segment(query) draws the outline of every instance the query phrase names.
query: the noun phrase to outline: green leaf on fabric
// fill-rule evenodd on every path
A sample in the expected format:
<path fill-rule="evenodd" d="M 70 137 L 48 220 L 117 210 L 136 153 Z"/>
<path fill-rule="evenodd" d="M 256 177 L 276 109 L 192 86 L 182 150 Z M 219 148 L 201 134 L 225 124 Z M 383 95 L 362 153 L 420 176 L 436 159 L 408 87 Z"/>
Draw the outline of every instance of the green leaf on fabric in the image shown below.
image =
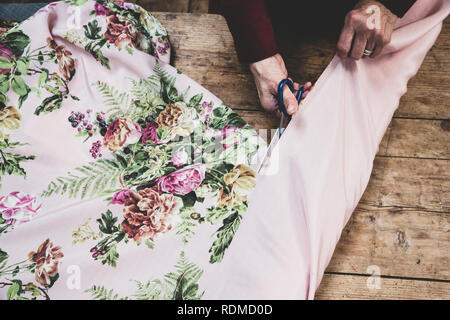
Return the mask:
<path fill-rule="evenodd" d="M 16 65 L 16 70 L 20 72 L 20 74 L 24 75 L 27 74 L 29 66 L 29 59 L 25 57 L 24 57 L 17 60 Z"/>
<path fill-rule="evenodd" d="M 6 94 L 9 91 L 10 87 L 9 75 L 8 75 L 5 73 L 4 73 L 0 75 L 0 93 Z"/>
<path fill-rule="evenodd" d="M 104 264 L 114 267 L 118 266 L 117 265 L 117 262 L 119 258 L 120 255 L 119 254 L 117 251 L 117 245 L 115 244 L 113 245 L 108 247 L 107 251 L 104 255 L 100 255 L 96 258 L 99 259 L 100 259 L 101 263 Z"/>
<path fill-rule="evenodd" d="M 70 3 L 75 6 L 81 6 L 87 2 L 89 0 L 70 0 Z"/>
<path fill-rule="evenodd" d="M 17 57 L 21 56 L 24 52 L 24 49 L 28 46 L 30 42 L 30 38 L 26 35 L 20 30 L 16 29 L 13 29 L 9 31 L 0 36 L 0 43 L 4 45 L 7 48 Z"/>
<path fill-rule="evenodd" d="M 190 100 L 188 104 L 189 107 L 196 108 L 198 107 L 203 97 L 203 94 L 201 93 L 198 94 L 193 96 Z"/>
<path fill-rule="evenodd" d="M 13 281 L 7 292 L 7 299 L 10 300 L 14 300 L 16 296 L 17 296 L 21 289 L 21 283 L 18 281 Z"/>
<path fill-rule="evenodd" d="M 29 89 L 25 82 L 21 77 L 15 76 L 12 78 L 11 85 L 11 86 L 13 90 L 17 95 L 21 96 L 26 95 Z"/>
<path fill-rule="evenodd" d="M 233 112 L 231 112 L 227 117 L 225 121 L 227 126 L 232 127 L 237 127 L 239 128 L 244 126 L 247 124 L 237 113 Z"/>
<path fill-rule="evenodd" d="M 101 219 L 97 219 L 97 221 L 99 225 L 99 230 L 104 233 L 107 234 L 112 234 L 118 231 L 119 230 L 117 226 L 116 227 L 116 223 L 118 219 L 117 217 L 113 217 L 112 212 L 108 209 L 106 212 L 101 214 Z"/>
<path fill-rule="evenodd" d="M 165 126 L 161 126 L 157 128 L 157 136 L 159 140 L 163 140 L 167 136 L 168 132 L 168 128 Z"/>
<path fill-rule="evenodd" d="M 228 214 L 230 210 L 226 207 L 222 207 L 214 206 L 212 207 L 207 209 L 205 217 L 206 221 L 210 222 L 211 224 L 215 224 L 222 219 Z"/>
<path fill-rule="evenodd" d="M 93 20 L 89 22 L 88 23 L 88 24 L 83 26 L 84 30 L 84 33 L 87 38 L 91 40 L 97 40 L 101 38 L 101 37 L 99 34 L 101 30 L 101 27 L 98 26 L 98 22 L 97 20 Z"/>
<path fill-rule="evenodd" d="M 191 191 L 191 192 L 185 195 L 181 196 L 182 198 L 184 208 L 185 207 L 192 207 L 195 205 L 197 198 L 195 191 Z"/>
<path fill-rule="evenodd" d="M 238 211 L 233 211 L 228 217 L 223 220 L 223 225 L 216 231 L 216 235 L 217 239 L 213 243 L 209 251 L 211 254 L 209 263 L 214 263 L 222 261 L 225 252 L 231 243 L 234 236 L 236 232 L 239 227 L 242 217 Z"/>
<path fill-rule="evenodd" d="M 114 292 L 113 288 L 109 290 L 102 286 L 97 286 L 93 285 L 92 287 L 84 291 L 85 293 L 89 293 L 94 300 L 118 300 L 120 299 L 119 298 L 118 294 Z M 126 300 L 126 298 L 122 298 L 121 300 Z"/>
<path fill-rule="evenodd" d="M 47 289 L 51 288 L 59 278 L 59 273 L 58 273 L 54 276 L 50 276 L 50 283 L 47 287 Z"/>
<path fill-rule="evenodd" d="M 86 197 L 89 192 L 93 196 L 98 196 L 102 194 L 107 190 L 114 189 L 119 186 L 119 178 L 122 171 L 122 165 L 117 160 L 105 159 L 101 159 L 89 163 L 83 166 L 75 168 L 76 173 L 69 172 L 66 177 L 58 177 L 48 185 L 47 189 L 41 193 L 41 197 L 48 197 L 54 194 L 58 194 L 62 195 L 67 194 L 71 198 L 79 196 L 82 199 Z"/>
<path fill-rule="evenodd" d="M 48 80 L 48 76 L 49 74 L 48 70 L 43 68 L 41 73 L 38 79 L 38 86 L 39 88 L 42 87 L 43 84 L 47 83 Z"/>
<path fill-rule="evenodd" d="M 11 69 L 14 65 L 14 63 L 5 57 L 0 56 L 0 69 Z"/>
<path fill-rule="evenodd" d="M 6 149 L 12 149 L 23 144 L 18 143 L 16 142 L 12 143 L 5 140 L 0 140 L 0 177 L 6 174 L 11 175 L 17 175 L 21 176 L 26 177 L 26 173 L 21 164 L 28 160 L 32 160 L 36 157 L 32 156 L 26 156 L 18 154 L 12 153 L 11 151 Z"/>
<path fill-rule="evenodd" d="M 18 107 L 21 108 L 23 104 L 23 103 L 28 97 L 28 95 L 30 91 L 29 87 L 27 87 L 27 93 L 23 95 L 20 96 L 18 100 Z"/>
<path fill-rule="evenodd" d="M 8 259 L 8 255 L 7 252 L 4 251 L 0 249 L 0 263 L 1 263 L 7 259 Z"/>
<path fill-rule="evenodd" d="M 35 110 L 34 115 L 38 115 L 43 112 L 48 113 L 60 108 L 61 108 L 62 101 L 63 99 L 61 95 L 59 94 L 60 95 L 55 95 L 45 98 L 41 104 Z"/>

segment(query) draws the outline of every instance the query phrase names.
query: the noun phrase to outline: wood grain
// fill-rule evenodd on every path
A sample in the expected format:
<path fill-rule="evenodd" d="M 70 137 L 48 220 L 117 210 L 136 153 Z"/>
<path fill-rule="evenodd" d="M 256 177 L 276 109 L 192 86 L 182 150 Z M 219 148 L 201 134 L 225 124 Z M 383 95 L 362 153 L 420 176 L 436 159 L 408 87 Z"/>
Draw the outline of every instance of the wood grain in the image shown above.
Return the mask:
<path fill-rule="evenodd" d="M 404 157 L 431 158 L 440 159 L 450 159 L 450 120 L 426 120 L 394 118 L 391 123 L 380 145 L 378 154 L 387 156 Z"/>
<path fill-rule="evenodd" d="M 209 15 L 178 14 L 174 16 L 166 13 L 155 13 L 155 15 L 168 29 L 176 53 L 173 63 L 179 70 L 187 74 L 193 79 L 199 82 L 233 108 L 245 108 L 249 110 L 256 110 L 260 108 L 254 84 L 247 67 L 240 64 L 235 53 L 233 41 L 223 16 Z M 426 58 L 419 72 L 409 83 L 409 91 L 402 97 L 400 105 L 394 116 L 422 119 L 450 119 L 449 92 L 450 81 L 447 74 L 450 66 L 448 51 L 450 44 L 450 18 L 446 18 L 442 32 L 435 45 Z M 328 38 L 319 38 L 310 37 L 297 41 L 291 39 L 288 44 L 283 43 L 279 46 L 290 46 L 281 50 L 286 52 L 285 61 L 292 76 L 298 81 L 316 80 L 334 55 L 336 45 Z M 205 28 L 212 31 L 205 37 Z"/>
<path fill-rule="evenodd" d="M 189 11 L 189 12 L 194 13 L 208 13 L 209 5 L 209 0 L 190 0 Z"/>
<path fill-rule="evenodd" d="M 379 147 L 378 155 L 384 156 L 405 157 L 443 159 L 450 159 L 450 120 L 422 120 L 397 118 L 393 119 Z M 278 124 L 278 120 L 270 114 L 262 111 L 248 111 L 245 105 L 234 109 L 239 115 L 256 129 L 266 129 L 277 128 Z"/>
<path fill-rule="evenodd" d="M 441 279 L 450 280 L 449 256 L 450 248 L 450 214 L 421 211 L 414 208 L 396 207 L 380 207 L 365 205 L 360 203 L 343 231 L 342 235 L 333 257 L 327 269 L 328 272 L 340 272 L 365 274 L 369 266 L 374 265 L 378 266 L 382 275 L 418 278 Z"/>
<path fill-rule="evenodd" d="M 368 300 L 431 300 L 450 299 L 450 283 L 445 282 L 425 281 L 418 280 L 398 279 L 381 278 L 381 289 L 368 289 L 367 282 L 368 277 L 364 276 L 359 276 L 332 274 L 333 275 L 326 274 L 316 294 L 316 299 L 321 300 L 340 300 L 344 299 L 349 300 L 363 299 Z"/>
<path fill-rule="evenodd" d="M 188 12 L 189 8 L 189 0 L 163 0 L 165 1 L 157 0 L 133 0 L 127 2 L 132 2 L 136 3 L 150 12 L 158 11 L 177 12 Z"/>
<path fill-rule="evenodd" d="M 361 200 L 361 203 L 374 206 L 414 208 L 425 211 L 434 211 L 444 213 L 450 213 L 450 161 L 446 160 L 418 159 L 408 158 L 375 157 L 374 166 L 369 184 Z M 443 252 L 441 253 L 448 256 L 450 252 Z"/>

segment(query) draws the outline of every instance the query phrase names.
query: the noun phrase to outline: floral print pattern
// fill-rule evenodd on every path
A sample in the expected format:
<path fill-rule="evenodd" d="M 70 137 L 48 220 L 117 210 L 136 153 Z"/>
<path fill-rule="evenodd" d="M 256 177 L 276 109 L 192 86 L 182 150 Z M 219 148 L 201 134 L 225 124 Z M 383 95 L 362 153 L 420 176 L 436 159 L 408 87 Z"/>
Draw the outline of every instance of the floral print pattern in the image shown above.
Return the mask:
<path fill-rule="evenodd" d="M 172 225 L 171 221 L 174 216 L 179 213 L 179 209 L 183 206 L 181 199 L 169 194 L 165 194 L 154 190 L 151 188 L 147 188 L 138 191 L 137 193 L 131 192 L 124 203 L 124 219 L 121 225 L 128 237 L 133 239 L 138 242 L 148 239 L 152 241 L 160 234 L 165 233 L 172 229 Z"/>
<path fill-rule="evenodd" d="M 5 139 L 3 140 L 9 139 L 9 136 L 12 131 L 18 129 L 20 125 L 20 121 L 22 118 L 20 112 L 16 107 L 12 106 L 8 106 L 1 110 L 0 111 L 0 139 Z"/>
<path fill-rule="evenodd" d="M 46 239 L 39 247 L 36 252 L 33 251 L 29 253 L 29 260 L 35 264 L 35 278 L 38 283 L 43 286 L 46 287 L 50 286 L 52 279 L 50 279 L 58 274 L 58 268 L 60 261 L 64 256 L 59 246 L 54 246 L 50 239 Z"/>
<path fill-rule="evenodd" d="M 36 149 L 35 144 L 46 140 L 25 135 L 29 141 L 12 141 L 30 123 L 49 121 L 56 126 L 52 119 L 64 119 L 64 125 L 57 134 L 69 139 L 67 153 L 77 155 L 78 164 L 59 172 L 52 170 L 53 155 L 48 155 L 49 166 L 45 167 L 52 175 L 43 175 L 38 195 L 30 194 L 25 184 L 23 190 L 0 192 L 0 236 L 7 237 L 21 229 L 23 224 L 33 225 L 36 215 L 48 216 L 48 212 L 61 209 L 52 207 L 52 201 L 72 198 L 80 206 L 87 197 L 96 203 L 95 210 L 80 210 L 80 215 L 89 214 L 74 226 L 62 224 L 58 231 L 67 235 L 73 248 L 82 248 L 89 265 L 103 264 L 111 273 L 129 250 L 145 250 L 144 256 L 152 256 L 159 245 L 168 239 L 183 248 L 190 244 L 196 233 L 208 232 L 211 240 L 203 250 L 210 263 L 220 263 L 230 245 L 248 206 L 248 196 L 256 184 L 256 175 L 251 166 L 260 145 L 255 131 L 233 111 L 204 90 L 192 90 L 178 72 L 167 65 L 170 55 L 170 46 L 165 29 L 154 17 L 137 5 L 119 2 L 76 0 L 68 3 L 81 7 L 86 17 L 81 28 L 64 31 L 65 42 L 54 36 L 35 41 L 19 27 L 5 31 L 0 36 L 0 176 L 21 175 L 24 179 L 37 173 L 27 171 L 29 162 L 36 157 L 27 153 Z M 45 230 L 46 234 L 22 261 L 17 262 L 0 248 L 0 288 L 7 288 L 7 299 L 50 299 L 50 290 L 59 278 L 60 265 L 70 252 L 66 245 L 53 242 L 52 230 Z M 137 282 L 135 299 L 201 299 L 198 281 L 204 271 L 187 259 L 182 250 L 174 270 L 166 274 L 164 280 L 153 278 L 146 282 Z M 103 72 L 117 68 L 117 59 L 110 59 L 114 55 L 133 55 L 137 49 L 154 56 L 148 77 L 128 77 L 122 81 L 125 87 L 114 86 L 108 77 L 86 84 L 95 99 L 86 101 L 77 79 L 88 72 L 73 47 L 79 47 L 91 54 L 86 57 L 93 60 Z M 94 285 L 84 292 L 94 298 L 113 298 L 118 296 L 102 285 Z M 68 5 L 60 3 L 47 6 L 35 15 L 48 14 L 60 5 Z"/>
<path fill-rule="evenodd" d="M 99 123 L 86 138 L 96 139 L 90 150 L 92 157 L 98 160 L 76 169 L 86 175 L 56 178 L 41 195 L 46 198 L 56 193 L 64 194 L 67 190 L 74 196 L 99 195 L 107 196 L 110 205 L 122 205 L 124 215 L 121 223 L 111 216 L 110 210 L 103 214 L 104 226 L 98 228 L 104 234 L 91 252 L 94 259 L 114 267 L 119 258 L 118 245 L 130 238 L 137 244 L 145 243 L 149 248 L 153 248 L 160 237 L 174 230 L 186 244 L 195 232 L 194 227 L 205 223 L 217 224 L 228 216 L 240 221 L 240 215 L 247 209 L 247 196 L 255 186 L 256 174 L 248 164 L 259 147 L 252 140 L 256 134 L 243 120 L 224 106 L 213 106 L 207 121 L 201 119 L 202 105 L 202 95 L 195 95 L 188 99 L 178 93 L 174 86 L 176 79 L 161 69 L 160 65 L 156 63 L 152 82 L 145 80 L 134 81 L 133 95 L 127 95 L 104 83 L 94 83 L 110 108 L 97 113 L 96 119 Z M 222 233 L 217 233 L 218 238 L 214 241 L 211 261 L 220 261 L 237 228 L 229 229 L 224 242 Z M 72 113 L 68 120 L 77 125 L 90 125 L 92 111 L 84 113 Z M 196 211 L 196 207 L 209 203 L 207 213 L 204 217 Z M 246 155 L 245 163 L 240 163 L 239 153 Z M 106 188 L 103 179 L 110 181 L 110 188 Z M 128 101 L 128 105 L 121 105 L 118 101 Z M 163 92 L 170 92 L 172 96 L 166 96 Z M 101 160 L 98 154 L 106 154 Z M 155 88 L 153 83 L 162 83 Z M 212 146 L 213 152 L 207 152 Z M 81 195 L 76 190 L 83 190 Z"/>
<path fill-rule="evenodd" d="M 0 226 L 1 230 L 6 230 L 6 227 L 10 227 L 12 229 L 16 226 L 30 221 L 38 212 L 41 208 L 42 204 L 38 202 L 37 198 L 31 195 L 22 193 L 18 191 L 9 194 L 5 196 L 0 197 Z"/>
<path fill-rule="evenodd" d="M 39 298 L 50 300 L 48 292 L 59 277 L 59 266 L 64 255 L 59 246 L 54 246 L 48 237 L 44 242 L 40 244 L 37 250 L 29 252 L 28 259 L 11 265 L 8 265 L 9 255 L 0 249 L 0 287 L 8 287 L 7 296 L 7 300 L 35 300 Z M 22 274 L 29 273 L 30 271 L 33 275 L 37 284 L 30 282 L 25 283 L 16 276 Z"/>

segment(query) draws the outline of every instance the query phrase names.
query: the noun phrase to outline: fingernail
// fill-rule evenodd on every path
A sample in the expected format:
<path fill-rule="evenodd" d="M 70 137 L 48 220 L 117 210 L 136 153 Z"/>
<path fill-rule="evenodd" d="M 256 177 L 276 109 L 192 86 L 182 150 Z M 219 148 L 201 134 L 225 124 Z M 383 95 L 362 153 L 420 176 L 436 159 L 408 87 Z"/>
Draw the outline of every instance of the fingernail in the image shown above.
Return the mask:
<path fill-rule="evenodd" d="M 291 105 L 289 105 L 288 108 L 288 113 L 292 114 L 292 112 L 293 114 L 295 110 L 295 106 Z"/>

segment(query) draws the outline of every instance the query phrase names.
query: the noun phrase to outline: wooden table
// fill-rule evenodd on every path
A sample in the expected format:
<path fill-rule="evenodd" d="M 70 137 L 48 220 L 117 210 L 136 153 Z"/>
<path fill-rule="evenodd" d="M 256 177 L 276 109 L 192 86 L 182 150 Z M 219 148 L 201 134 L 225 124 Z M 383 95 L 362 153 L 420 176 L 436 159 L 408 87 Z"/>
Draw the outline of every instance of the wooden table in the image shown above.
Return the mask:
<path fill-rule="evenodd" d="M 380 146 L 369 185 L 360 203 L 342 234 L 340 241 L 316 297 L 318 299 L 450 299 L 450 104 L 450 20 L 446 19 L 441 36 L 426 58 L 419 72 L 409 83 L 409 90 L 402 100 Z M 134 0 L 149 11 L 175 11 L 191 13 L 153 13 L 168 28 L 173 49 L 173 65 L 214 93 L 256 128 L 272 128 L 277 126 L 277 121 L 260 109 L 255 87 L 246 66 L 241 65 L 237 60 L 231 35 L 224 19 L 220 16 L 206 14 L 209 0 Z M 278 40 L 291 77 L 300 82 L 316 80 L 334 55 L 335 43 L 331 36 L 313 37 L 297 42 L 278 34 Z M 369 289 L 367 283 L 373 270 L 368 266 L 377 266 L 381 274 L 381 289 Z M 18 2 L 41 2 L 38 0 L 19 0 Z"/>
<path fill-rule="evenodd" d="M 317 295 L 319 299 L 450 299 L 450 291 L 450 136 L 449 80 L 450 64 L 449 53 L 450 23 L 447 19 L 441 36 L 426 58 L 418 75 L 410 81 L 408 93 L 404 96 L 380 147 L 375 163 L 370 183 L 359 205 L 344 231 Z M 173 65 L 215 94 L 256 128 L 275 128 L 278 121 L 260 109 L 255 87 L 251 76 L 246 67 L 238 62 L 231 35 L 223 17 L 209 14 L 177 13 L 153 13 L 168 29 L 174 53 Z M 297 48 L 291 48 L 285 59 L 292 77 L 300 81 L 316 80 L 334 55 L 334 44 L 326 39 L 311 39 Z M 368 266 L 378 266 L 381 273 L 381 289 L 368 289 L 366 284 L 372 271 Z"/>

